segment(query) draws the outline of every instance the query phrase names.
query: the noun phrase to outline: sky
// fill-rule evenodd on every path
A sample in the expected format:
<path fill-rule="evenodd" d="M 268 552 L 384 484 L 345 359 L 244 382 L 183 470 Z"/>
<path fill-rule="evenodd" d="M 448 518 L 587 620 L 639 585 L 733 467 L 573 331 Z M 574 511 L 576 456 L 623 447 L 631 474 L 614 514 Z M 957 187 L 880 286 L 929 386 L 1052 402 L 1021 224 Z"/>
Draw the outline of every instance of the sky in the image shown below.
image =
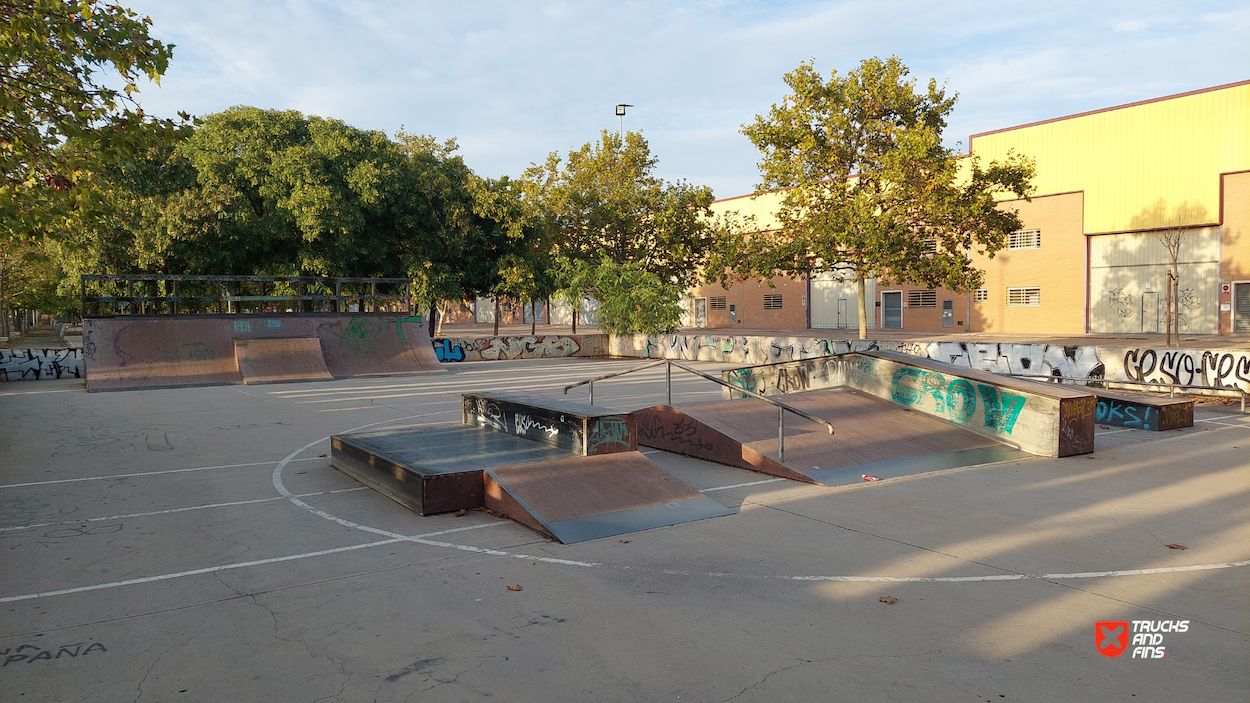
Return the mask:
<path fill-rule="evenodd" d="M 467 164 L 482 177 L 516 176 L 554 151 L 563 154 L 619 127 L 614 105 L 629 103 L 624 127 L 644 133 L 664 179 L 712 186 L 718 199 L 750 193 L 757 183 L 759 153 L 739 130 L 786 95 L 783 75 L 809 59 L 823 75 L 851 70 L 865 57 L 898 55 L 922 86 L 932 77 L 960 96 L 944 135 L 949 146 L 967 150 L 968 135 L 1250 78 L 1250 3 L 1233 1 L 1137 2 L 944 2 L 904 0 L 805 2 L 646 0 L 603 2 L 285 0 L 126 0 L 123 4 L 152 19 L 151 36 L 176 46 L 173 60 L 160 85 L 143 85 L 138 99 L 147 113 L 170 118 L 181 110 L 203 116 L 237 105 L 295 110 L 393 134 L 398 130 L 456 139 Z"/>

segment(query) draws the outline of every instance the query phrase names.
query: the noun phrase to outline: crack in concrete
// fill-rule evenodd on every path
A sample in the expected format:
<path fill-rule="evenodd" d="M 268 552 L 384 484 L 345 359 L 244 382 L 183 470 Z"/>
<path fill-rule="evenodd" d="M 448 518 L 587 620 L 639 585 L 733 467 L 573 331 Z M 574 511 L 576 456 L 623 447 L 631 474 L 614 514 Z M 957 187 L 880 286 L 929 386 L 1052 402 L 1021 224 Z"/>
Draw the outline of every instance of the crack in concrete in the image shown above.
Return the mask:
<path fill-rule="evenodd" d="M 722 700 L 718 703 L 727 703 L 741 697 L 750 691 L 766 683 L 773 676 L 809 664 L 820 664 L 835 661 L 856 659 L 864 657 L 879 658 L 907 658 L 925 656 L 941 652 L 943 650 L 937 649 L 923 652 L 904 654 L 858 654 L 814 660 L 800 660 L 798 663 L 776 669 L 770 672 L 754 683 L 744 688 L 740 692 L 729 698 Z"/>

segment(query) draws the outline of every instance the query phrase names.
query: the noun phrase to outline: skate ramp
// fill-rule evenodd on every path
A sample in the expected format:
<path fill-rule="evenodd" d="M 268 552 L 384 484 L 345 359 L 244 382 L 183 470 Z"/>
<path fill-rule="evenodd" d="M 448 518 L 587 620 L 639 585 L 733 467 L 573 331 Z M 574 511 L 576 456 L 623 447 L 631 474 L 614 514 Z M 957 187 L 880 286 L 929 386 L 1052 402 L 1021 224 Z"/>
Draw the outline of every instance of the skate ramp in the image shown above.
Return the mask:
<path fill-rule="evenodd" d="M 1005 460 L 1029 455 L 991 439 L 944 421 L 852 389 L 836 388 L 777 396 L 777 401 L 832 423 L 838 430 L 831 436 L 824 427 L 792 415 L 786 417 L 784 462 L 778 460 L 778 410 L 773 406 L 748 398 L 670 407 L 662 406 L 635 411 L 639 444 L 785 478 L 828 485 L 860 481 L 863 474 L 883 477 Z"/>
<path fill-rule="evenodd" d="M 318 340 L 325 370 L 335 378 L 359 376 L 445 372 L 435 357 L 425 326 L 415 318 L 381 315 L 246 315 L 126 316 L 86 319 L 84 326 L 84 366 L 88 391 L 120 390 L 245 383 L 236 355 L 235 340 L 312 338 Z M 268 373 L 280 377 L 289 372 L 269 367 Z M 307 355 L 297 357 L 302 364 L 312 361 Z"/>
<path fill-rule="evenodd" d="M 236 362 L 244 384 L 253 384 L 329 380 L 333 378 L 327 369 L 321 351 L 320 340 L 315 337 L 252 339 L 234 339 Z"/>

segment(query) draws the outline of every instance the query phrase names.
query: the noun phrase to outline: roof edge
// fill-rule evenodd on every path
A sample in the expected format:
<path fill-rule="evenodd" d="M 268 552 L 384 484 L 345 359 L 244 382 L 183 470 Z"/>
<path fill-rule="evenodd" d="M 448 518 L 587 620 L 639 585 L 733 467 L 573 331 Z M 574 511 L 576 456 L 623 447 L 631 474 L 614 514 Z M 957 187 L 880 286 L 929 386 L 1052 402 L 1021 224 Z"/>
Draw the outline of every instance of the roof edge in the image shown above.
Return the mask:
<path fill-rule="evenodd" d="M 973 134 L 969 138 L 969 149 L 971 149 L 971 141 L 975 138 L 1017 130 L 1071 119 L 1158 102 L 1247 85 L 1250 85 L 1250 80 L 1245 80 L 1164 96 L 1112 106 L 1034 122 Z"/>

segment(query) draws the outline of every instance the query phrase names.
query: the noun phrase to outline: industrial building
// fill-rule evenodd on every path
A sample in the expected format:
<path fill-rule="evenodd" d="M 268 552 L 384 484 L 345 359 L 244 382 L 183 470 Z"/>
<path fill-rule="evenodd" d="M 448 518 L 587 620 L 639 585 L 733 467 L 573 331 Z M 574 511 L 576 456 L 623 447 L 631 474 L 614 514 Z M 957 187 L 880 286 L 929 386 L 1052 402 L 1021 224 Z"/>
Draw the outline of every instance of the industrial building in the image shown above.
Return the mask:
<path fill-rule="evenodd" d="M 974 265 L 986 272 L 983 289 L 961 293 L 867 280 L 870 328 L 934 332 L 1047 333 L 1164 333 L 1166 271 L 1173 266 L 1171 256 L 1160 241 L 1160 232 L 1179 232 L 1179 330 L 1187 334 L 1250 333 L 1250 80 L 978 134 L 970 136 L 969 150 L 984 162 L 1005 159 L 1011 150 L 1036 160 L 1035 192 L 1030 200 L 1003 200 L 1000 207 L 1017 209 L 1025 225 L 994 258 L 974 257 Z M 708 284 L 693 290 L 687 302 L 691 326 L 749 329 L 858 328 L 857 284 L 826 274 L 807 280 L 778 277 L 769 285 L 756 279 L 729 288 Z M 780 195 L 769 193 L 718 200 L 712 210 L 753 215 L 762 227 L 774 226 Z"/>

